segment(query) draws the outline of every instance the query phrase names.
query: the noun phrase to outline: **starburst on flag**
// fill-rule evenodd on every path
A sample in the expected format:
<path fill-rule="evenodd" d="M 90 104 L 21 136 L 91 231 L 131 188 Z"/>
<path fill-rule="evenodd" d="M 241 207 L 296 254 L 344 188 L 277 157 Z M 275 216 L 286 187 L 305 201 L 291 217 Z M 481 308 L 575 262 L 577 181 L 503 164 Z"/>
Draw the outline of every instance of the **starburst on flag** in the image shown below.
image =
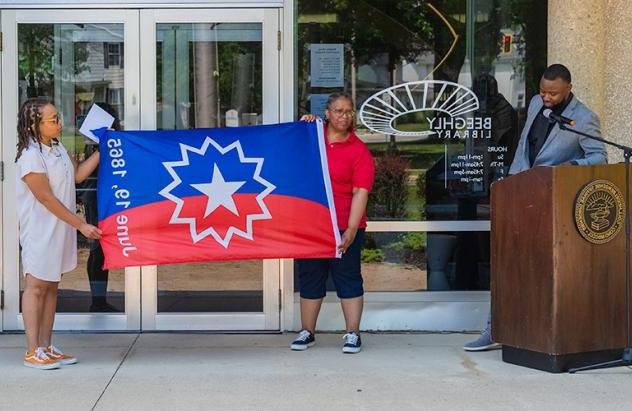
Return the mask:
<path fill-rule="evenodd" d="M 264 162 L 263 158 L 246 157 L 238 139 L 224 148 L 211 138 L 207 136 L 200 148 L 194 147 L 180 143 L 181 160 L 162 163 L 173 180 L 158 193 L 164 197 L 174 202 L 176 206 L 170 218 L 170 224 L 189 224 L 192 242 L 196 243 L 211 235 L 223 247 L 228 248 L 233 234 L 253 241 L 253 221 L 271 219 L 272 217 L 264 201 L 265 197 L 273 191 L 276 187 L 260 175 Z M 224 156 L 233 150 L 238 154 L 239 165 L 256 165 L 251 179 L 263 186 L 263 190 L 258 193 L 255 198 L 260 212 L 250 213 L 245 214 L 245 229 L 230 224 L 223 235 L 212 224 L 208 227 L 201 228 L 201 222 L 208 217 L 212 219 L 213 213 L 218 210 L 225 209 L 235 216 L 242 216 L 233 196 L 248 181 L 227 181 L 216 161 L 209 173 L 210 181 L 196 182 L 183 181 L 176 169 L 180 167 L 191 167 L 189 153 L 193 153 L 203 157 L 211 153 Z M 186 201 L 174 193 L 175 188 L 186 184 L 207 197 L 204 210 L 200 215 L 190 216 L 183 214 Z"/>

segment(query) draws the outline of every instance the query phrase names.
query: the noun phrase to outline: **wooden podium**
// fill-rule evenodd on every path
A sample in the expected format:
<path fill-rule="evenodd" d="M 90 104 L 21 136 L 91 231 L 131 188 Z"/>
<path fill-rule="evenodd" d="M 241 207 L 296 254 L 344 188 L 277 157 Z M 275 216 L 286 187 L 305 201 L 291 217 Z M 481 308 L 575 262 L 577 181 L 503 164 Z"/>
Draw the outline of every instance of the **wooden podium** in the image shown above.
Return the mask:
<path fill-rule="evenodd" d="M 607 180 L 619 189 L 621 200 L 625 201 L 625 173 L 623 163 L 614 165 L 538 167 L 493 183 L 491 198 L 491 280 L 492 336 L 495 341 L 503 344 L 503 361 L 551 372 L 564 372 L 570 368 L 620 358 L 626 344 L 625 289 L 625 261 L 624 256 L 625 222 L 619 218 L 625 214 L 625 203 L 622 212 L 607 194 L 595 190 L 587 201 L 589 210 L 581 209 L 588 218 L 587 224 L 597 236 L 607 220 L 614 225 L 618 216 L 621 227 L 617 233 L 610 236 L 611 240 L 602 244 L 591 243 L 581 235 L 576 221 L 575 202 L 586 199 L 586 190 L 579 194 L 586 185 L 597 180 Z M 591 185 L 589 191 L 597 186 Z"/>

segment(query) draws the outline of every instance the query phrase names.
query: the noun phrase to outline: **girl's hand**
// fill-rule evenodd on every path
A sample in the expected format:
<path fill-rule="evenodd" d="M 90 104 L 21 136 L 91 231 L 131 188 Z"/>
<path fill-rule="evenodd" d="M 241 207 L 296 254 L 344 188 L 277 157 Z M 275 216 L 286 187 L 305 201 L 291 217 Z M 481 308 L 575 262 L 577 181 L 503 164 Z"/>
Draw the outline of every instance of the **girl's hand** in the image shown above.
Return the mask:
<path fill-rule="evenodd" d="M 91 239 L 97 240 L 101 238 L 102 230 L 101 230 L 94 226 L 86 223 L 83 223 L 79 228 L 79 230 L 86 238 Z"/>

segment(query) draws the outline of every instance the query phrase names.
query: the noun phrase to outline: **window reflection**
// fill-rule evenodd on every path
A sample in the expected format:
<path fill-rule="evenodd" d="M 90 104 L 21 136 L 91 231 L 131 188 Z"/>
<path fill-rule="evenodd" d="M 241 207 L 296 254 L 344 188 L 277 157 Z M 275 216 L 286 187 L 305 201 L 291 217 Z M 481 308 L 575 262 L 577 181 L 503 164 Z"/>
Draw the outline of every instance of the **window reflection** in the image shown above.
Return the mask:
<path fill-rule="evenodd" d="M 122 24 L 83 24 L 18 24 L 18 82 L 19 104 L 32 97 L 48 97 L 57 107 L 61 115 L 62 127 L 61 141 L 70 154 L 82 161 L 96 149 L 96 144 L 77 133 L 91 106 L 96 103 L 111 113 L 116 119 L 115 128 L 124 127 L 124 32 Z M 78 267 L 62 277 L 58 295 L 58 312 L 120 312 L 125 310 L 124 285 L 124 270 L 103 270 L 103 253 L 98 241 L 88 240 L 78 231 Z M 76 188 L 77 213 L 89 223 L 97 224 L 96 192 L 97 172 Z"/>
<path fill-rule="evenodd" d="M 309 112 L 323 115 L 326 95 L 342 89 L 352 94 L 357 109 L 356 132 L 376 157 L 376 178 L 367 209 L 369 221 L 401 221 L 490 220 L 489 198 L 491 184 L 507 175 L 526 116 L 526 103 L 537 90 L 539 77 L 546 64 L 546 0 L 519 0 L 515 1 L 487 0 L 468 2 L 459 0 L 413 1 L 366 0 L 354 2 L 298 0 L 297 59 L 297 115 Z M 489 232 L 411 233 L 374 233 L 368 232 L 363 259 L 367 289 L 375 291 L 397 290 L 444 289 L 472 290 L 489 288 Z M 477 105 L 466 112 L 458 113 L 431 109 L 450 106 L 461 94 L 448 93 L 441 82 L 450 82 L 473 95 Z M 343 66 L 343 79 L 323 83 L 322 69 L 314 73 L 314 67 L 326 63 L 331 67 Z M 374 106 L 366 111 L 378 127 L 368 127 L 361 121 L 365 102 Z M 475 127 L 449 122 L 457 118 L 464 121 L 480 121 L 485 123 Z M 475 129 L 482 133 L 478 138 L 455 136 Z M 387 89 L 378 102 L 366 100 Z M 326 46 L 330 52 L 324 56 L 315 52 Z M 396 278 L 408 278 L 404 273 L 416 273 L 403 282 Z"/>
<path fill-rule="evenodd" d="M 261 124 L 263 111 L 262 52 L 262 25 L 258 23 L 165 23 L 156 25 L 157 108 L 157 129 L 181 129 L 215 127 L 234 127 Z M 263 312 L 263 260 L 258 260 L 225 262 L 217 261 L 207 263 L 164 265 L 158 266 L 158 312 Z"/>
<path fill-rule="evenodd" d="M 213 23 L 179 24 L 166 23 L 156 25 L 157 45 L 157 129 L 181 129 L 256 125 L 262 123 L 262 32 L 260 23 Z"/>
<path fill-rule="evenodd" d="M 505 2 L 491 1 L 466 2 L 454 0 L 412 2 L 373 0 L 346 2 L 298 0 L 297 58 L 298 102 L 296 115 L 310 112 L 322 115 L 327 94 L 342 89 L 351 93 L 358 111 L 369 97 L 389 87 L 423 81 L 450 81 L 473 91 L 478 101 L 478 109 L 458 117 L 490 119 L 491 129 L 485 138 L 445 138 L 439 134 L 435 124 L 449 115 L 426 110 L 419 110 L 400 115 L 390 125 L 407 136 L 369 130 L 357 117 L 356 131 L 375 154 L 378 179 L 370 199 L 369 220 L 489 220 L 489 188 L 491 183 L 506 176 L 525 116 L 525 103 L 536 92 L 539 74 L 546 64 L 546 15 L 547 5 L 545 0 Z M 402 104 L 423 107 L 423 100 L 440 105 L 449 98 L 449 93 L 431 84 L 393 90 L 392 95 L 384 95 L 382 110 L 389 105 L 403 112 Z M 457 164 L 463 156 L 470 156 L 482 164 L 473 178 L 465 178 Z M 392 109 L 386 108 L 386 113 L 371 109 L 378 123 L 386 124 Z M 334 74 L 336 65 L 343 65 L 343 78 L 339 81 Z M 331 69 L 329 82 L 323 80 L 323 63 Z M 447 127 L 452 134 L 463 131 L 462 126 Z M 323 46 L 328 46 L 329 53 L 322 55 Z"/>
<path fill-rule="evenodd" d="M 400 292 L 466 290 L 488 290 L 490 277 L 489 256 L 489 232 L 474 231 L 462 232 L 414 232 L 366 232 L 361 258 L 364 289 L 369 292 L 395 291 Z M 294 284 L 295 291 L 299 291 L 299 280 L 295 266 Z M 327 281 L 327 291 L 336 290 L 330 277 Z"/>

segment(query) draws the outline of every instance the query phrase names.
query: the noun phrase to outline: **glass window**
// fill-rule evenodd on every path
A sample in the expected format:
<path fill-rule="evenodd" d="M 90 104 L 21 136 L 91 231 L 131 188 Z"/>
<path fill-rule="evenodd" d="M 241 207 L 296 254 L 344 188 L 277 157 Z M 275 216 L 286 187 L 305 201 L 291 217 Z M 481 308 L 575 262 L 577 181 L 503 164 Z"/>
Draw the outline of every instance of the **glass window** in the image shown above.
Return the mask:
<path fill-rule="evenodd" d="M 107 43 L 106 46 L 107 55 L 106 58 L 107 63 L 106 64 L 106 68 L 109 68 L 111 66 L 121 66 L 122 48 L 122 43 Z"/>
<path fill-rule="evenodd" d="M 263 85 L 262 80 L 262 25 L 258 23 L 209 23 L 192 24 L 182 23 L 162 23 L 156 25 L 157 105 L 156 109 L 158 129 L 178 129 L 251 125 L 260 124 L 264 108 L 262 102 Z M 166 265 L 158 266 L 158 312 L 263 312 L 263 260 L 258 260 Z"/>
<path fill-rule="evenodd" d="M 72 157 L 83 160 L 96 149 L 96 145 L 78 132 L 84 118 L 93 104 L 98 104 L 117 119 L 113 127 L 124 128 L 124 71 L 122 67 L 122 54 L 124 33 L 123 24 L 18 24 L 18 80 L 19 104 L 32 97 L 47 97 L 55 104 L 61 116 L 63 125 L 61 141 Z M 124 270 L 103 270 L 103 252 L 98 241 L 87 239 L 78 232 L 78 267 L 71 272 L 64 274 L 59 287 L 57 312 L 116 312 L 125 310 L 124 281 Z M 97 225 L 97 204 L 96 200 L 97 170 L 87 180 L 76 187 L 77 213 L 89 223 Z M 116 65 L 111 58 L 114 50 L 117 56 Z M 25 287 L 21 276 L 21 291 Z"/>
<path fill-rule="evenodd" d="M 157 311 L 161 313 L 166 312 L 263 312 L 263 262 L 259 260 L 244 260 L 240 261 L 166 265 L 158 266 L 158 304 Z"/>
<path fill-rule="evenodd" d="M 506 176 L 512 161 L 531 97 L 537 93 L 539 79 L 546 65 L 547 2 L 543 0 L 442 0 L 438 1 L 408 0 L 368 0 L 349 2 L 329 0 L 297 0 L 296 116 L 308 112 L 324 116 L 327 95 L 337 91 L 350 92 L 357 110 L 355 131 L 375 156 L 376 175 L 367 210 L 369 221 L 405 221 L 490 220 L 490 184 Z M 476 290 L 489 288 L 489 232 L 417 232 L 399 233 L 368 232 L 362 259 L 367 291 Z"/>
<path fill-rule="evenodd" d="M 262 124 L 262 61 L 262 28 L 260 23 L 215 23 L 177 24 L 166 23 L 157 25 L 156 61 L 157 65 L 157 129 L 181 129 Z"/>
<path fill-rule="evenodd" d="M 365 292 L 380 291 L 405 292 L 464 290 L 488 290 L 490 278 L 489 260 L 490 256 L 489 232 L 473 231 L 451 232 L 366 232 L 361 259 L 361 267 Z M 299 280 L 295 262 L 295 291 L 299 291 Z M 330 291 L 336 290 L 332 279 L 328 277 L 327 288 Z"/>
<path fill-rule="evenodd" d="M 436 2 L 368 0 L 356 2 L 298 0 L 297 59 L 297 116 L 306 112 L 323 115 L 327 96 L 334 91 L 345 90 L 353 96 L 357 110 L 356 132 L 376 156 L 376 180 L 369 208 L 369 220 L 413 221 L 418 220 L 489 220 L 489 187 L 492 182 L 506 175 L 513 158 L 529 100 L 536 92 L 540 75 L 546 64 L 546 27 L 547 5 L 545 0 L 484 0 L 473 2 L 446 0 Z"/>
<path fill-rule="evenodd" d="M 366 291 L 436 291 L 459 290 L 489 290 L 489 232 L 375 232 L 367 233 L 362 254 L 362 269 Z"/>

